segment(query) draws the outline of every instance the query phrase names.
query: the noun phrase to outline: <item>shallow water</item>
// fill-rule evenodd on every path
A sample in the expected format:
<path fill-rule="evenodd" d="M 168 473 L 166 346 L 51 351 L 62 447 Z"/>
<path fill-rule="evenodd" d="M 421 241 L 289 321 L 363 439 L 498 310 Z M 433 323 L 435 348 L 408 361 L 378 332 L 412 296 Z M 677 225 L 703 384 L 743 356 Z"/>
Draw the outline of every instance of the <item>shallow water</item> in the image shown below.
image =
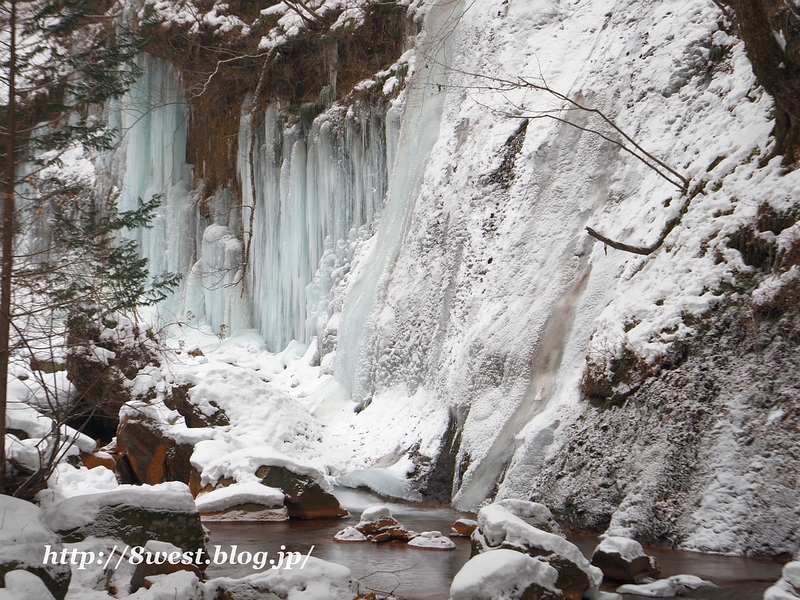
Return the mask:
<path fill-rule="evenodd" d="M 215 544 L 228 553 L 235 543 L 238 552 L 268 551 L 270 557 L 276 557 L 281 545 L 286 546 L 286 551 L 310 552 L 313 556 L 347 566 L 355 578 L 377 592 L 392 593 L 409 600 L 442 600 L 448 598 L 451 580 L 469 558 L 470 548 L 469 538 L 450 538 L 458 545 L 455 551 L 443 551 L 416 549 L 400 543 L 347 543 L 333 541 L 334 534 L 349 525 L 356 525 L 363 509 L 379 504 L 389 505 L 394 517 L 407 528 L 417 532 L 437 530 L 446 535 L 456 518 L 474 516 L 443 507 L 428 507 L 386 501 L 368 492 L 340 489 L 335 494 L 352 516 L 343 519 L 295 520 L 273 523 L 204 523 L 210 531 L 209 549 L 213 553 Z M 692 574 L 716 583 L 720 587 L 692 591 L 690 597 L 705 600 L 761 600 L 764 590 L 779 578 L 782 564 L 776 561 L 699 554 L 658 548 L 646 548 L 647 553 L 655 556 L 662 568 L 662 576 Z M 251 565 L 212 565 L 206 571 L 208 577 L 242 577 L 256 572 Z M 598 542 L 596 536 L 569 536 L 585 555 L 590 556 Z M 616 585 L 609 585 L 603 588 L 613 592 Z M 626 595 L 626 599 L 635 600 L 643 597 Z"/>

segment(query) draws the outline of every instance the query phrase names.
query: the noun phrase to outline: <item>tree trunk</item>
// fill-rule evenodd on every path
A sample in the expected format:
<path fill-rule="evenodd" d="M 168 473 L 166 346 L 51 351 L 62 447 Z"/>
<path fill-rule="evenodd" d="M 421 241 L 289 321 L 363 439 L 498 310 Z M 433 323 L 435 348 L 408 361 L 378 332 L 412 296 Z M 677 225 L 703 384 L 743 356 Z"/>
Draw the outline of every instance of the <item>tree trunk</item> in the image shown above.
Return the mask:
<path fill-rule="evenodd" d="M 7 123 L 6 179 L 4 187 L 2 225 L 2 264 L 0 268 L 0 442 L 0 493 L 6 492 L 6 454 L 5 450 L 8 379 L 8 371 L 10 355 L 11 285 L 12 281 L 14 218 L 14 200 L 16 168 L 15 146 L 16 142 L 16 105 L 15 101 L 16 87 L 16 0 L 11 0 L 9 21 L 10 29 L 8 81 L 9 81 Z"/>
<path fill-rule="evenodd" d="M 784 156 L 784 164 L 791 164 L 800 159 L 800 56 L 798 52 L 800 41 L 800 24 L 792 11 L 787 9 L 780 3 L 768 4 L 770 0 L 730 0 L 729 4 L 733 8 L 740 36 L 745 43 L 746 51 L 759 84 L 772 96 L 776 104 L 774 133 L 777 144 L 776 152 Z M 782 34 L 786 43 L 783 48 L 776 38 L 776 33 Z"/>

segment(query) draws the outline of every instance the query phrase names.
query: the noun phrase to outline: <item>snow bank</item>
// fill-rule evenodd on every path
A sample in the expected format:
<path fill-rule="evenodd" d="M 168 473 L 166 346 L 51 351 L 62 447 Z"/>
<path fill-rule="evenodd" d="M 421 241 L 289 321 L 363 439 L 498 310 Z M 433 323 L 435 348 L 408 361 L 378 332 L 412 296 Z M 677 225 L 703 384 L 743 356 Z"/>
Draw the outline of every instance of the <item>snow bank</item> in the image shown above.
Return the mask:
<path fill-rule="evenodd" d="M 553 598 L 560 598 L 561 594 L 554 585 L 559 575 L 556 569 L 540 559 L 512 550 L 501 549 L 475 556 L 468 561 L 456 575 L 453 580 L 450 591 L 450 600 L 510 600 L 520 598 L 526 589 L 533 585 L 538 585 L 551 593 Z"/>
<path fill-rule="evenodd" d="M 204 584 L 204 589 L 207 596 L 212 598 L 222 590 L 230 590 L 231 597 L 238 597 L 236 591 L 253 594 L 256 589 L 259 596 L 271 593 L 283 598 L 307 598 L 311 600 L 351 600 L 358 595 L 359 585 L 351 580 L 351 572 L 347 567 L 310 556 L 305 563 L 301 563 L 302 568 L 290 568 L 271 569 L 240 579 L 220 578 L 212 579 Z"/>

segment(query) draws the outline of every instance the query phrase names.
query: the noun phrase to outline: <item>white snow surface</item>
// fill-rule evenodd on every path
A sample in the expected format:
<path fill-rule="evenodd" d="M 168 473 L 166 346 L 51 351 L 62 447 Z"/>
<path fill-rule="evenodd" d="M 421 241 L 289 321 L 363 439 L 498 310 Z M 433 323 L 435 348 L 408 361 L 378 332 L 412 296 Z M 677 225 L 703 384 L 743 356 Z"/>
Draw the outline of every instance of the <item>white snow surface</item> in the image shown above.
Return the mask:
<path fill-rule="evenodd" d="M 179 482 L 167 482 L 156 485 L 121 485 L 114 489 L 106 492 L 72 496 L 47 509 L 46 514 L 47 527 L 55 531 L 64 531 L 84 526 L 94 521 L 98 512 L 105 506 L 130 505 L 146 508 L 183 512 L 197 512 L 193 498 L 187 485 Z"/>
<path fill-rule="evenodd" d="M 198 495 L 195 500 L 197 510 L 202 513 L 223 511 L 238 505 L 246 503 L 253 503 L 269 507 L 278 507 L 283 505 L 284 495 L 281 490 L 263 485 L 257 482 L 248 482 L 235 484 Z"/>
<path fill-rule="evenodd" d="M 772 586 L 765 591 L 763 598 L 765 600 L 793 600 L 800 597 L 800 561 L 795 560 L 784 565 L 782 572 L 782 577 Z"/>
<path fill-rule="evenodd" d="M 590 582 L 589 592 L 595 591 L 599 589 L 603 577 L 600 569 L 590 564 L 577 547 L 560 536 L 542 531 L 530 525 L 501 506 L 496 504 L 492 504 L 481 509 L 478 514 L 478 529 L 473 533 L 473 537 L 482 536 L 490 548 L 506 543 L 522 549 L 529 547 L 541 548 L 558 556 L 565 558 L 573 563 L 587 574 Z M 497 551 L 492 549 L 489 553 Z"/>
<path fill-rule="evenodd" d="M 446 550 L 452 550 L 456 548 L 456 544 L 447 537 L 443 536 L 440 531 L 429 531 L 427 532 L 423 532 L 409 541 L 407 545 L 412 547 L 429 549 Z"/>
<path fill-rule="evenodd" d="M 21 566 L 30 566 L 41 567 L 46 544 L 50 544 L 54 550 L 57 545 L 60 550 L 60 539 L 45 524 L 44 516 L 40 508 L 29 502 L 6 495 L 0 495 L 0 561 L 6 563 L 14 560 L 19 562 Z"/>
<path fill-rule="evenodd" d="M 41 579 L 32 573 L 22 570 L 14 570 L 6 573 L 4 577 L 5 587 L 0 590 L 0 600 L 53 600 L 53 597 Z"/>
<path fill-rule="evenodd" d="M 619 554 L 623 560 L 630 562 L 646 555 L 640 543 L 634 540 L 622 537 L 610 536 L 606 536 L 596 548 L 595 552 L 599 551 L 608 554 Z"/>
<path fill-rule="evenodd" d="M 684 595 L 686 589 L 694 590 L 703 587 L 716 587 L 713 583 L 691 575 L 677 575 L 665 579 L 661 579 L 651 583 L 638 585 L 632 584 L 627 584 L 617 588 L 618 593 L 630 594 L 647 597 L 653 597 L 657 598 L 666 597 L 673 597 L 677 595 Z"/>
<path fill-rule="evenodd" d="M 470 559 L 455 576 L 450 591 L 450 600 L 509 600 L 520 598 L 525 590 L 534 583 L 556 593 L 555 583 L 558 577 L 556 569 L 540 559 L 512 550 L 501 549 L 477 555 Z"/>

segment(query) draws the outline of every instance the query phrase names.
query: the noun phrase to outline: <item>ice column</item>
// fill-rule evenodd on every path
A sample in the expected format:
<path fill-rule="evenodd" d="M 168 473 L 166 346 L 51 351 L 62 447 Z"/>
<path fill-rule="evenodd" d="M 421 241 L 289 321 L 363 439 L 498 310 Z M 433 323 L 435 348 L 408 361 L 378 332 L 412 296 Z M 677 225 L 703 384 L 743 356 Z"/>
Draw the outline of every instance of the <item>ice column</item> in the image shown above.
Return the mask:
<path fill-rule="evenodd" d="M 239 174 L 241 179 L 244 239 L 252 236 L 247 278 L 248 288 L 252 296 L 254 325 L 263 334 L 270 349 L 281 350 L 293 339 L 305 342 L 314 334 L 317 315 L 326 309 L 326 301 L 330 288 L 330 269 L 319 269 L 323 256 L 329 256 L 357 236 L 360 227 L 370 224 L 380 212 L 388 183 L 385 114 L 383 108 L 334 109 L 321 116 L 309 127 L 287 123 L 279 105 L 273 103 L 266 111 L 263 124 L 255 132 L 252 172 L 250 162 L 251 125 L 248 109 L 243 113 L 239 145 Z M 255 199 L 252 192 L 251 174 L 255 183 Z"/>

